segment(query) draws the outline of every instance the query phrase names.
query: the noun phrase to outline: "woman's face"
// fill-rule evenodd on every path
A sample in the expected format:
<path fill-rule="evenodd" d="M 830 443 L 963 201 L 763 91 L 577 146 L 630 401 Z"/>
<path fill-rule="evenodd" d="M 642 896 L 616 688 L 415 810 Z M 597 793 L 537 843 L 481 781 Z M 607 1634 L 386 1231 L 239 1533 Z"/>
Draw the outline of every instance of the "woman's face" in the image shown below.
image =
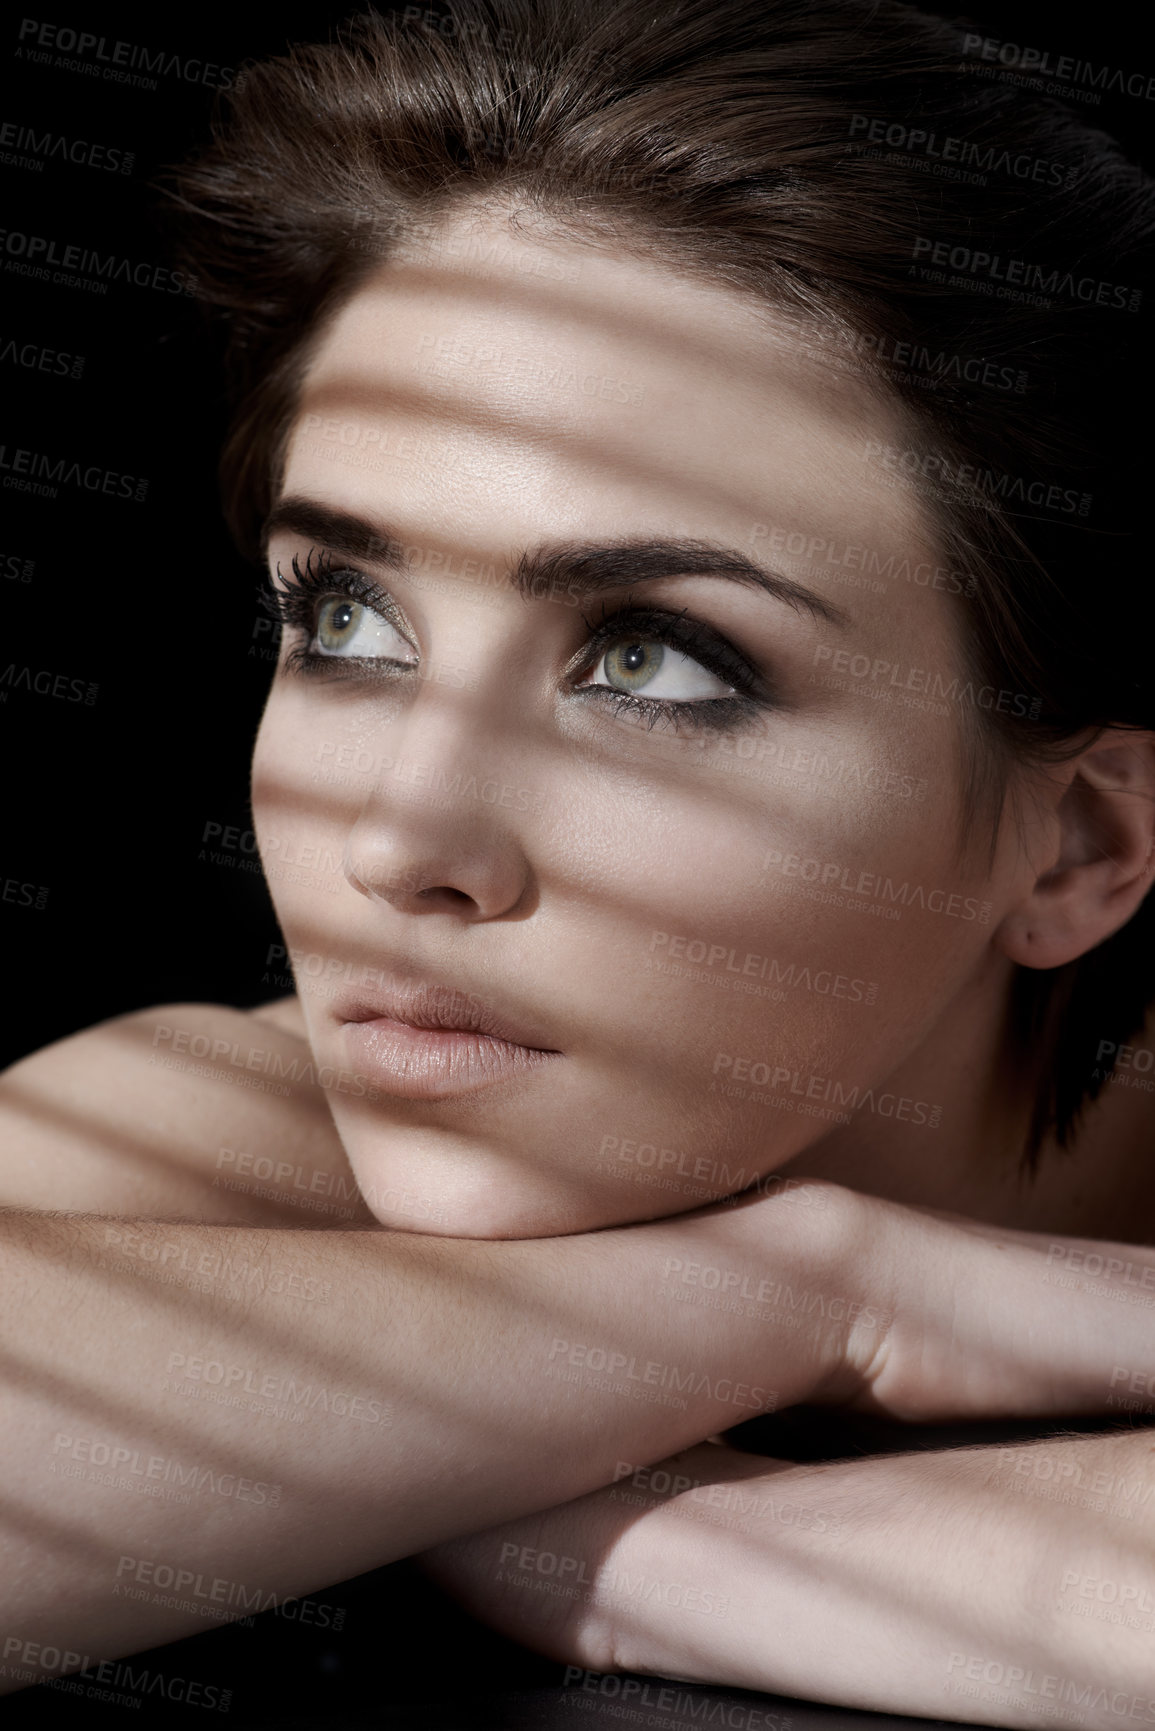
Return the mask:
<path fill-rule="evenodd" d="M 270 566 L 292 586 L 285 642 L 255 751 L 254 806 L 261 851 L 295 971 L 315 1058 L 358 1181 L 377 1216 L 390 1227 L 476 1236 L 552 1235 L 674 1212 L 742 1187 L 813 1146 L 853 1109 L 884 1113 L 933 1146 L 934 1101 L 886 1094 L 886 1084 L 989 958 L 1002 880 L 958 863 L 959 741 L 967 716 L 954 575 L 933 548 L 925 505 L 902 482 L 899 416 L 860 380 L 818 365 L 792 327 L 729 291 L 490 215 L 458 219 L 375 272 L 328 326 L 308 365 L 270 537 Z"/>

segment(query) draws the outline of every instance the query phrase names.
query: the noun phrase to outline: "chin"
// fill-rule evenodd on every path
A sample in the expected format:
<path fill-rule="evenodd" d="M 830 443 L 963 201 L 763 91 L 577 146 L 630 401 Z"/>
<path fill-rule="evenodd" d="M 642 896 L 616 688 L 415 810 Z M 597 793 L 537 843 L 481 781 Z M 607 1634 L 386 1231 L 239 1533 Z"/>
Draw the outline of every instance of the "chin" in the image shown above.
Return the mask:
<path fill-rule="evenodd" d="M 508 1202 L 485 1208 L 464 1208 L 452 1205 L 434 1206 L 423 1214 L 369 1204 L 379 1223 L 388 1230 L 449 1238 L 500 1241 L 522 1240 L 566 1236 L 640 1223 L 636 1217 L 626 1218 L 607 1210 L 577 1209 L 571 1204 L 560 1202 L 553 1207 L 539 1202 L 523 1206 Z"/>
<path fill-rule="evenodd" d="M 655 1207 L 653 1197 L 609 1195 L 582 1186 L 580 1173 L 568 1181 L 544 1173 L 537 1182 L 527 1182 L 523 1172 L 513 1180 L 508 1171 L 472 1171 L 466 1176 L 441 1173 L 435 1181 L 416 1175 L 412 1165 L 400 1173 L 393 1162 L 349 1150 L 351 1164 L 365 1203 L 381 1226 L 388 1230 L 443 1237 L 498 1241 L 566 1236 L 641 1223 L 702 1206 L 702 1198 L 686 1199 L 680 1207 Z M 426 1175 L 433 1162 L 420 1162 Z"/>

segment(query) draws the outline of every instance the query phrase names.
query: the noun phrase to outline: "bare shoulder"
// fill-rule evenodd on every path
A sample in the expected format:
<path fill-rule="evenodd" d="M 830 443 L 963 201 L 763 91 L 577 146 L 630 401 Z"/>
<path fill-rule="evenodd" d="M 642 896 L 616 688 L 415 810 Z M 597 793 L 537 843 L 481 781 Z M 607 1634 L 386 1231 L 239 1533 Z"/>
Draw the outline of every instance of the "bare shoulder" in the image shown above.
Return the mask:
<path fill-rule="evenodd" d="M 296 1000 L 283 1000 L 250 1012 L 212 1003 L 166 1004 L 114 1018 L 35 1052 L 0 1074 L 0 1206 L 315 1227 L 368 1219 L 315 1074 Z"/>
<path fill-rule="evenodd" d="M 299 999 L 295 995 L 272 1000 L 245 1012 L 251 1019 L 274 1026 L 306 1043 L 308 1038 L 303 1012 Z"/>

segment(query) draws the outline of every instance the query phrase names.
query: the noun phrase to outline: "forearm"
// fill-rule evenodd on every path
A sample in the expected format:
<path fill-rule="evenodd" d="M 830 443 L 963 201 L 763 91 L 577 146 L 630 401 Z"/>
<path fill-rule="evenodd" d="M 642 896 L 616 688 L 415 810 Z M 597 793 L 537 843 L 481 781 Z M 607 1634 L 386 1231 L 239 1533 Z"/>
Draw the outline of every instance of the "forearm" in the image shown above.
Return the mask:
<path fill-rule="evenodd" d="M 1142 1432 L 764 1470 L 755 1458 L 699 1448 L 669 1466 L 701 1482 L 671 1498 L 652 1495 L 647 1474 L 584 1505 L 589 1556 L 598 1558 L 586 1613 L 593 1639 L 583 1656 L 604 1666 L 759 1689 L 862 1708 L 1009 1726 L 1155 1724 L 1155 1433 Z"/>
<path fill-rule="evenodd" d="M 148 1559 L 207 1580 L 249 1583 L 280 1595 L 306 1592 L 447 1538 L 581 1494 L 611 1479 L 617 1458 L 653 1459 L 766 1406 L 804 1398 L 838 1357 L 837 1331 L 820 1322 L 767 1340 L 764 1326 L 709 1310 L 684 1311 L 654 1301 L 665 1257 L 706 1235 L 722 1235 L 736 1266 L 776 1266 L 793 1278 L 822 1255 L 802 1209 L 762 1203 L 757 1250 L 741 1241 L 742 1213 L 561 1240 L 487 1243 L 378 1232 L 316 1233 L 17 1214 L 0 1215 L 0 1326 L 7 1369 L 4 1630 L 104 1658 L 203 1627 L 177 1608 L 115 1591 L 137 1575 L 122 1559 Z"/>

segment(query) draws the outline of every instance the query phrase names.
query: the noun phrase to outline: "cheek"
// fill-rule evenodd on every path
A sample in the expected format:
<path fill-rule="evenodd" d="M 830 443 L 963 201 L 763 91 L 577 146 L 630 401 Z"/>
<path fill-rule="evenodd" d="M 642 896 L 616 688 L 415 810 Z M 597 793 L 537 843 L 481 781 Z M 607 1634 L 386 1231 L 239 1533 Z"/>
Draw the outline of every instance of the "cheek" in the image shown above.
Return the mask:
<path fill-rule="evenodd" d="M 797 1098 L 826 1104 L 856 1086 L 868 1086 L 906 1057 L 972 971 L 989 935 L 981 883 L 962 880 L 953 856 L 954 799 L 884 803 L 812 780 L 782 789 L 765 776 L 740 787 L 735 776 L 662 801 L 661 823 L 636 828 L 625 861 L 621 895 L 604 886 L 595 896 L 612 1003 L 602 1057 L 624 1096 L 631 1086 L 655 1104 L 664 1099 L 679 1113 L 740 1129 L 743 1144 L 786 1133 L 796 1147 L 822 1131 L 821 1113 L 807 1108 L 802 1131 Z M 660 1125 L 636 1124 L 633 1134 L 655 1140 Z"/>
<path fill-rule="evenodd" d="M 975 926 L 905 907 L 898 921 L 882 922 L 878 915 L 827 906 L 800 931 L 794 900 L 761 891 L 737 911 L 723 899 L 712 881 L 688 910 L 680 930 L 674 921 L 641 934 L 633 984 L 618 967 L 613 970 L 611 1019 L 617 1038 L 605 1040 L 593 1066 L 595 1085 L 588 1100 L 573 1102 L 568 1119 L 586 1132 L 582 1158 L 591 1163 L 603 1196 L 631 1206 L 642 1196 L 661 1208 L 690 1207 L 741 1187 L 797 1155 L 860 1113 L 878 1113 L 932 1154 L 942 1105 L 932 1090 L 888 1089 L 887 1081 L 922 1040 L 973 966 L 979 939 Z"/>
<path fill-rule="evenodd" d="M 356 773 L 337 769 L 345 754 L 336 740 L 323 737 L 300 701 L 275 691 L 267 705 L 255 743 L 251 774 L 251 796 L 255 831 L 264 872 L 279 922 L 287 937 L 296 941 L 306 932 L 314 939 L 321 935 L 331 919 L 331 907 L 344 886 L 344 854 Z"/>
<path fill-rule="evenodd" d="M 307 761 L 307 747 L 282 705 L 274 696 L 267 705 L 255 743 L 251 774 L 251 793 L 254 822 L 262 859 L 267 867 L 292 837 L 299 839 L 316 822 L 317 812 L 310 772 L 316 767 Z"/>
<path fill-rule="evenodd" d="M 784 1066 L 816 1074 L 859 1077 L 897 1063 L 967 977 L 983 941 L 974 922 L 915 907 L 829 896 L 822 905 L 796 899 L 780 884 L 747 889 L 739 906 L 715 879 L 678 911 L 664 905 L 649 925 L 617 939 L 611 976 L 617 1001 L 632 1000 L 632 1038 L 627 1046 L 606 1042 L 606 1058 L 627 1079 L 639 1076 L 642 1048 L 654 1088 L 669 1090 L 683 1105 L 743 1060 L 777 1072 Z"/>
<path fill-rule="evenodd" d="M 985 924 L 981 875 L 963 876 L 953 853 L 956 805 L 950 788 L 916 800 L 903 790 L 915 785 L 909 776 L 884 798 L 850 786 L 813 766 L 828 761 L 811 748 L 806 773 L 792 774 L 706 753 L 708 742 L 677 785 L 671 776 L 656 790 L 639 781 L 590 804 L 582 815 L 571 800 L 561 846 L 571 846 L 598 871 L 587 892 L 591 914 L 602 915 L 619 963 L 629 971 L 710 985 L 736 977 L 770 986 L 809 970 L 898 985 L 957 955 L 974 951 L 965 929 Z M 835 768 L 856 771 L 859 765 L 840 761 Z"/>

